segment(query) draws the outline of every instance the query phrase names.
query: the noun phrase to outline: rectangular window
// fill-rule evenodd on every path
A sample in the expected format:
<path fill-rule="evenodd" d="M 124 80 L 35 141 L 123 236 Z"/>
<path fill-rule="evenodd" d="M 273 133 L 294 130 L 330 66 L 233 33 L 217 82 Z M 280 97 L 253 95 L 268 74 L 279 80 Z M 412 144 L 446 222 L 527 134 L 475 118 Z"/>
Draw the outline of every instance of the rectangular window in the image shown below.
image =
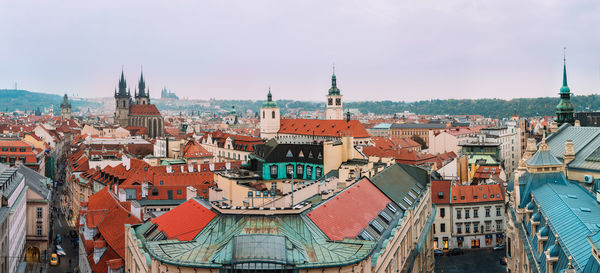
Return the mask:
<path fill-rule="evenodd" d="M 501 207 L 496 207 L 496 216 L 501 216 Z"/>
<path fill-rule="evenodd" d="M 461 210 L 457 209 L 456 212 L 457 219 L 461 219 Z"/>
<path fill-rule="evenodd" d="M 10 149 L 11 152 L 16 152 L 16 148 L 12 147 Z"/>
<path fill-rule="evenodd" d="M 502 231 L 502 221 L 496 221 L 496 229 L 497 233 L 498 231 Z"/>
<path fill-rule="evenodd" d="M 474 224 L 473 222 L 473 229 L 474 233 L 478 233 L 479 229 L 479 223 L 475 222 Z"/>
<path fill-rule="evenodd" d="M 478 218 L 478 209 L 474 209 L 473 212 L 473 216 L 474 218 Z"/>
<path fill-rule="evenodd" d="M 470 217 L 470 210 L 469 209 L 465 209 L 465 219 L 469 219 Z"/>
<path fill-rule="evenodd" d="M 42 219 L 43 217 L 43 208 L 39 207 L 37 209 L 37 217 L 38 219 Z"/>
<path fill-rule="evenodd" d="M 22 152 L 26 152 L 26 148 L 20 148 L 19 151 Z"/>
<path fill-rule="evenodd" d="M 490 208 L 485 208 L 485 217 L 490 217 Z"/>
<path fill-rule="evenodd" d="M 445 217 L 445 208 L 440 208 L 440 217 L 443 218 Z"/>
<path fill-rule="evenodd" d="M 462 233 L 461 228 L 462 230 L 462 224 L 457 224 L 456 227 L 457 233 L 460 234 Z"/>
<path fill-rule="evenodd" d="M 22 162 L 26 162 L 26 161 L 25 157 L 19 157 L 19 159 L 18 160 Z"/>
<path fill-rule="evenodd" d="M 470 224 L 469 223 L 465 223 L 465 233 L 470 233 Z"/>
<path fill-rule="evenodd" d="M 491 222 L 485 222 L 485 230 L 486 232 L 490 232 L 491 230 Z"/>
<path fill-rule="evenodd" d="M 278 166 L 276 165 L 271 165 L 270 168 L 270 172 L 271 178 L 277 178 L 278 176 Z"/>
<path fill-rule="evenodd" d="M 42 236 L 42 225 L 37 225 L 36 231 L 36 235 L 38 236 Z"/>
<path fill-rule="evenodd" d="M 441 224 L 440 225 L 440 232 L 445 232 L 445 224 L 443 223 Z"/>

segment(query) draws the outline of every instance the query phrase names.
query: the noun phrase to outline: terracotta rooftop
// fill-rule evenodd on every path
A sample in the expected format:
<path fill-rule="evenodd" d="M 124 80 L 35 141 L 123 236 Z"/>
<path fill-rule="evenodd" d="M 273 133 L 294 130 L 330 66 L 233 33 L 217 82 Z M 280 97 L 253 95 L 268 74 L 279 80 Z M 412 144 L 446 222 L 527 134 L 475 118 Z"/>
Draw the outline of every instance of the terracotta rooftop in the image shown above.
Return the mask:
<path fill-rule="evenodd" d="M 152 116 L 160 116 L 161 114 L 160 112 L 154 104 L 135 104 L 137 105 L 132 105 L 129 110 L 129 114 L 131 115 Z"/>
<path fill-rule="evenodd" d="M 487 184 L 485 185 L 456 185 L 452 186 L 452 197 L 451 204 L 473 203 L 496 202 L 504 200 L 504 195 L 500 184 Z"/>
<path fill-rule="evenodd" d="M 325 234 L 330 240 L 342 240 L 345 238 L 353 238 L 357 237 L 360 231 L 364 228 L 385 208 L 387 204 L 393 202 L 389 198 L 367 179 L 365 178 L 341 192 L 336 196 L 306 214 Z"/>
<path fill-rule="evenodd" d="M 352 136 L 355 138 L 364 138 L 371 137 L 359 120 L 352 120 L 348 121 L 344 120 L 333 120 L 311 119 L 280 119 L 280 127 L 279 134 L 286 134 L 307 135 L 337 137 L 348 135 Z"/>

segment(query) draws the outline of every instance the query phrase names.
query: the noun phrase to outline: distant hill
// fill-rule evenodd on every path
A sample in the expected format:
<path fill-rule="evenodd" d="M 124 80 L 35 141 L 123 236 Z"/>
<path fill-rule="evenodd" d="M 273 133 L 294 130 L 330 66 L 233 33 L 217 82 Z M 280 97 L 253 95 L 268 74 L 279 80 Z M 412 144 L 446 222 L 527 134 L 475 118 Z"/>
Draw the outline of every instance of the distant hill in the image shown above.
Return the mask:
<path fill-rule="evenodd" d="M 486 117 L 499 118 L 509 117 L 516 113 L 520 116 L 550 116 L 555 115 L 555 109 L 559 101 L 558 97 L 518 98 L 509 100 L 495 99 L 450 99 L 442 100 L 438 99 L 413 102 L 391 101 L 378 101 L 344 102 L 344 108 L 358 109 L 361 113 L 392 114 L 407 111 L 419 114 L 441 115 L 445 114 L 454 115 L 462 114 L 471 115 L 482 115 Z M 209 101 L 177 100 L 156 100 L 152 100 L 160 110 L 177 111 L 185 113 L 200 111 L 210 111 L 216 108 L 224 110 L 231 110 L 233 106 L 238 113 L 244 113 L 248 110 L 257 113 L 264 101 L 248 100 L 217 100 L 213 99 Z M 52 94 L 40 93 L 23 90 L 0 89 L 0 111 L 13 111 L 17 110 L 32 111 L 38 107 L 42 109 L 54 104 L 55 112 L 60 110 L 61 96 Z M 276 102 L 283 112 L 290 112 L 324 110 L 325 106 L 324 102 L 280 100 Z M 71 99 L 73 111 L 102 108 L 112 112 L 114 107 L 111 100 L 107 98 L 101 99 Z M 577 111 L 600 110 L 600 95 L 587 95 L 585 96 L 573 96 L 572 100 Z"/>
<path fill-rule="evenodd" d="M 23 111 L 35 111 L 38 107 L 42 110 L 53 105 L 55 113 L 60 113 L 60 104 L 62 101 L 62 96 L 53 94 L 34 92 L 25 90 L 5 89 L 0 89 L 0 111 L 14 111 L 18 110 Z M 79 109 L 79 108 L 86 109 L 90 107 L 97 107 L 101 104 L 82 99 L 77 99 L 75 100 L 71 100 L 72 108 L 73 113 Z"/>

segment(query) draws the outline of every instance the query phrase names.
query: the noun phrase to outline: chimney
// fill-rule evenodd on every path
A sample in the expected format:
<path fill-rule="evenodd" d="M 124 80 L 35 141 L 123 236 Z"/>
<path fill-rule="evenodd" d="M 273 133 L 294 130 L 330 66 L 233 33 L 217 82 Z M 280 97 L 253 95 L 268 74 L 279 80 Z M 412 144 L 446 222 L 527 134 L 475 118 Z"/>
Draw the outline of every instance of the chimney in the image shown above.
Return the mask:
<path fill-rule="evenodd" d="M 148 194 L 148 184 L 144 179 L 144 182 L 142 184 L 141 191 L 141 195 L 142 199 L 143 199 L 147 198 Z"/>
<path fill-rule="evenodd" d="M 126 193 L 124 189 L 120 188 L 119 190 L 118 188 L 118 196 L 119 202 L 125 202 L 126 200 Z"/>
<path fill-rule="evenodd" d="M 575 159 L 574 145 L 572 140 L 566 140 L 565 144 L 565 148 L 563 156 L 563 160 L 565 165 L 569 164 L 569 163 Z"/>
<path fill-rule="evenodd" d="M 102 257 L 106 250 L 106 241 L 102 240 L 97 240 L 93 242 L 93 257 L 94 263 L 98 263 L 99 261 Z"/>
<path fill-rule="evenodd" d="M 197 189 L 191 186 L 187 186 L 186 189 L 186 200 L 188 200 L 197 197 Z"/>

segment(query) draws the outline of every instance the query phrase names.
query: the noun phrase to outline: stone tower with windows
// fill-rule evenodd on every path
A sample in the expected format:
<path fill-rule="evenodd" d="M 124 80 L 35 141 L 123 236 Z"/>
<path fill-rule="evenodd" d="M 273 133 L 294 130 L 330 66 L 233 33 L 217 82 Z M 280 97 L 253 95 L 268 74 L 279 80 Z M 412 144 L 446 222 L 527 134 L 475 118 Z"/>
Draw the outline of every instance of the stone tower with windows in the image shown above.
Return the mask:
<path fill-rule="evenodd" d="M 135 98 L 136 104 L 141 105 L 151 104 L 150 103 L 149 90 L 150 89 L 146 90 L 145 82 L 143 77 L 143 73 L 142 71 L 138 85 L 138 89 L 136 93 L 135 94 Z"/>
<path fill-rule="evenodd" d="M 272 99 L 272 95 L 269 87 L 269 92 L 267 96 L 267 101 L 262 105 L 260 115 L 260 137 L 264 139 L 269 139 L 274 138 L 277 134 L 280 128 L 280 109 Z"/>
<path fill-rule="evenodd" d="M 339 89 L 337 87 L 335 71 L 335 67 L 331 79 L 331 87 L 328 92 L 326 104 L 326 112 L 325 112 L 327 120 L 343 120 L 342 96 Z"/>
<path fill-rule="evenodd" d="M 123 70 L 119 81 L 118 92 L 115 88 L 115 94 L 114 94 L 116 106 L 115 108 L 114 121 L 121 126 L 124 127 L 128 126 L 129 116 L 129 110 L 132 104 L 132 101 L 130 93 L 127 89 L 127 85 L 125 80 Z"/>
<path fill-rule="evenodd" d="M 66 93 L 63 97 L 63 100 L 61 104 L 60 103 L 61 113 L 61 118 L 64 119 L 71 119 L 71 105 L 68 98 L 67 94 Z"/>

